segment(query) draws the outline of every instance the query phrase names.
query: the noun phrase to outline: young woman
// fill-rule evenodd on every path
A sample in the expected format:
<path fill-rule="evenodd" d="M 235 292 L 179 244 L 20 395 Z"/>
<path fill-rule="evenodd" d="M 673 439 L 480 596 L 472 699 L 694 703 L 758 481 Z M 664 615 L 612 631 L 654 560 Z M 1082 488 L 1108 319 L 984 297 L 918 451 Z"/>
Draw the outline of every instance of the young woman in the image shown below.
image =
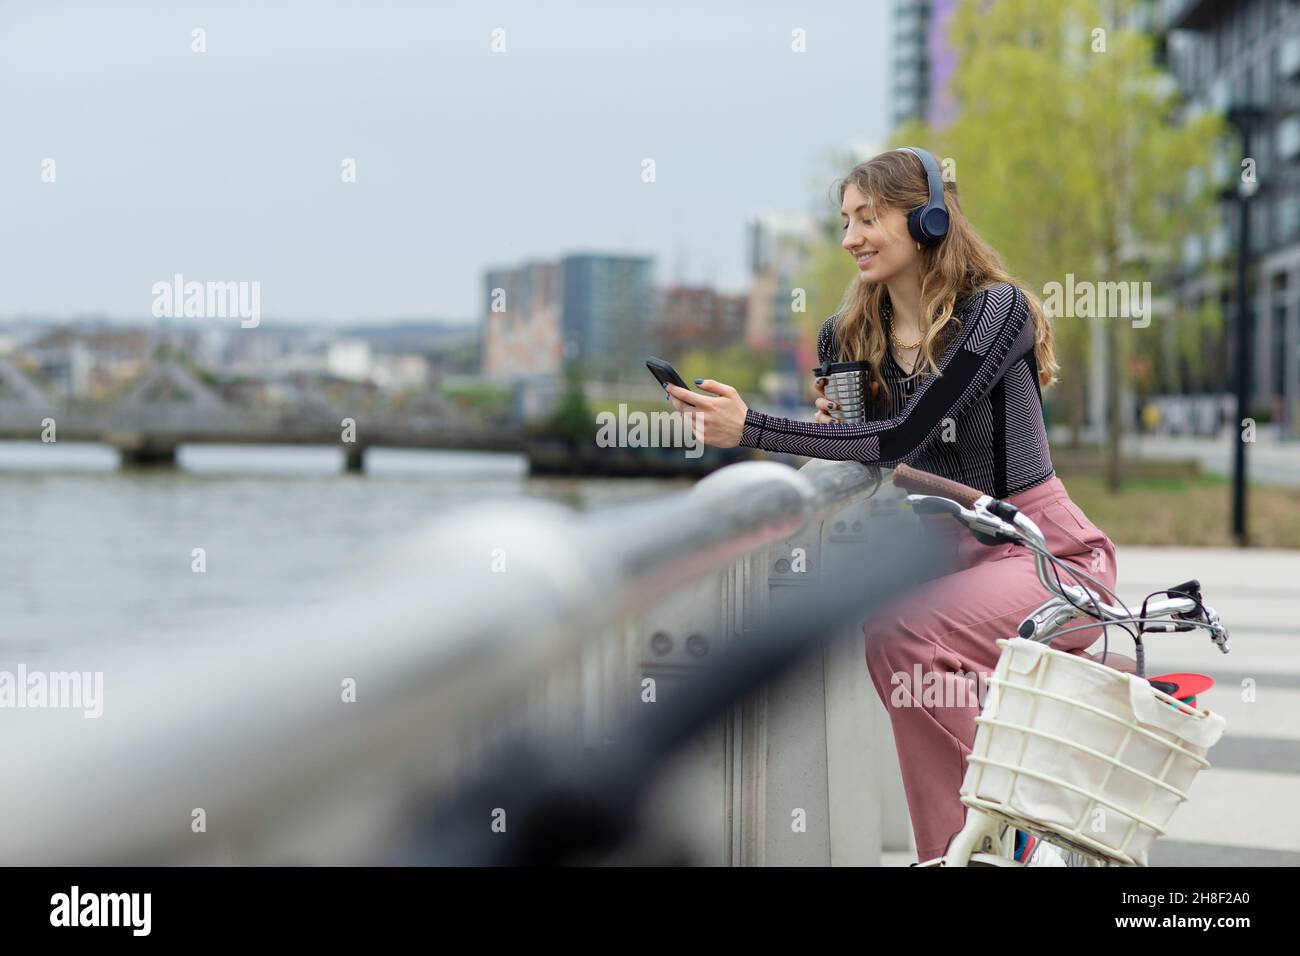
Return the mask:
<path fill-rule="evenodd" d="M 934 159 L 920 150 L 894 150 L 856 166 L 839 185 L 845 248 L 860 269 L 838 313 L 825 322 L 818 337 L 821 361 L 868 361 L 882 411 L 872 420 L 843 423 L 833 419 L 823 391 L 814 423 L 778 418 L 749 409 L 732 387 L 708 379 L 699 383 L 707 395 L 667 386 L 673 408 L 692 412 L 703 441 L 717 447 L 743 446 L 819 458 L 892 466 L 904 462 L 1011 501 L 1041 527 L 1053 552 L 1113 589 L 1116 572 L 1114 545 L 1071 500 L 1051 464 L 1040 392 L 1055 381 L 1052 328 L 1035 296 L 1015 283 L 960 210 L 955 184 L 941 182 Z M 965 810 L 958 797 L 980 707 L 969 675 L 991 673 L 999 656 L 996 639 L 1015 635 L 1019 622 L 1047 598 L 1030 552 L 1012 545 L 984 546 L 951 519 L 925 519 L 946 546 L 952 568 L 873 616 L 866 626 L 866 657 L 871 676 L 891 718 L 920 861 L 939 857 L 964 822 Z M 1101 635 L 1099 627 L 1067 634 L 1052 644 L 1060 651 L 1088 647 Z M 947 211 L 947 230 L 921 227 L 916 216 L 940 203 Z M 932 686 L 937 678 L 944 691 L 936 705 Z"/>

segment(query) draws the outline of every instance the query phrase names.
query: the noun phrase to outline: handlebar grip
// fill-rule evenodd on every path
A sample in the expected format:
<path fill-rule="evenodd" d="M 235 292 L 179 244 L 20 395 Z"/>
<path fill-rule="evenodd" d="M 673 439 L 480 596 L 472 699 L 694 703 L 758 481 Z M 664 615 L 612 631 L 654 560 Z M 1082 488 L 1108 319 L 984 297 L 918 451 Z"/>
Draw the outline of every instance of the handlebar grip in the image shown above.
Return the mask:
<path fill-rule="evenodd" d="M 905 464 L 898 464 L 894 470 L 892 480 L 895 485 L 913 492 L 934 495 L 955 500 L 968 509 L 972 507 L 976 500 L 984 496 L 983 492 L 971 487 L 934 474 L 917 469 Z"/>

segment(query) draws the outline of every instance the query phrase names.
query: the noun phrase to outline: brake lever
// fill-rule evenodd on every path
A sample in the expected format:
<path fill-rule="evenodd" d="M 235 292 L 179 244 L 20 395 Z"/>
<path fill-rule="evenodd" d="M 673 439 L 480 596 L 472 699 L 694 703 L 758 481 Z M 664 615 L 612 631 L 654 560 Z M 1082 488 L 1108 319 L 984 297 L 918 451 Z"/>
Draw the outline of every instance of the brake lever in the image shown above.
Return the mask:
<path fill-rule="evenodd" d="M 906 499 L 912 506 L 914 513 L 923 514 L 948 514 L 959 518 L 964 508 L 957 502 L 944 497 L 918 494 L 909 494 Z"/>
<path fill-rule="evenodd" d="M 967 509 L 957 502 L 944 497 L 918 494 L 908 494 L 906 499 L 916 513 L 929 514 L 947 513 L 966 526 L 981 543 L 988 545 L 1003 543 L 1023 544 L 1023 538 L 1014 525 L 995 514 L 982 501 L 977 501 L 973 509 Z"/>
<path fill-rule="evenodd" d="M 1213 643 L 1225 654 L 1229 653 L 1227 629 L 1222 626 L 1218 613 L 1204 603 L 1199 579 L 1192 579 L 1165 591 L 1168 597 L 1172 597 L 1185 595 L 1193 597 L 1197 602 L 1202 613 L 1198 615 L 1194 611 L 1170 616 L 1175 620 L 1188 621 L 1197 621 L 1208 626 Z"/>
<path fill-rule="evenodd" d="M 1222 624 L 1216 611 L 1211 607 L 1202 603 L 1205 613 L 1206 622 L 1209 626 L 1213 643 L 1225 654 L 1229 653 L 1228 638 L 1229 636 L 1227 630 Z"/>
<path fill-rule="evenodd" d="M 990 533 L 971 527 L 971 531 L 975 538 L 985 545 L 995 545 L 1001 543 L 1023 544 L 1023 541 L 1018 537 L 1011 537 L 1001 532 L 996 532 Z"/>

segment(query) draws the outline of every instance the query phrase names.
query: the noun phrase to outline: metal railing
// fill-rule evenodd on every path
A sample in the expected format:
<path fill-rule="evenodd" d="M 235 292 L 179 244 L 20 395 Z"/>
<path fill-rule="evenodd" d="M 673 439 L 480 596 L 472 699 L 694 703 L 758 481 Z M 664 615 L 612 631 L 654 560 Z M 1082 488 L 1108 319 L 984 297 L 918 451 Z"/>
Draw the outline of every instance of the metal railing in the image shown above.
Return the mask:
<path fill-rule="evenodd" d="M 256 622 L 244 632 L 193 636 L 174 653 L 140 652 L 118 659 L 104 674 L 103 715 L 95 720 L 70 711 L 10 711 L 4 714 L 3 753 L 8 785 L 0 789 L 0 861 L 6 864 L 147 863 L 373 863 L 429 797 L 485 765 L 511 733 L 526 727 L 563 746 L 608 747 L 651 684 L 662 694 L 796 593 L 874 534 L 888 542 L 896 522 L 913 520 L 875 470 L 853 462 L 812 461 L 799 470 L 773 462 L 747 462 L 720 469 L 682 494 L 583 516 L 545 502 L 519 501 L 440 516 L 369 580 L 353 582 L 329 605 Z M 661 826 L 685 839 L 697 860 L 720 865 L 874 864 L 883 848 L 907 849 L 908 827 L 888 721 L 867 676 L 861 639 L 836 642 L 769 691 L 740 706 L 684 755 L 650 803 Z M 806 828 L 791 828 L 791 807 L 805 812 Z"/>

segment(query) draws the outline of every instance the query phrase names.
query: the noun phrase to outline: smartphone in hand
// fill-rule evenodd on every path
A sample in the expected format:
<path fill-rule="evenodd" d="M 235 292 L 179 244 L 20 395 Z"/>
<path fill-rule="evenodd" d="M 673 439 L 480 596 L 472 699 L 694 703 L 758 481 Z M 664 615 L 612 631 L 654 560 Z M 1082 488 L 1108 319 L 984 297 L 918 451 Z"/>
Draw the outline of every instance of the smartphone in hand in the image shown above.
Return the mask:
<path fill-rule="evenodd" d="M 646 361 L 646 366 L 661 385 L 672 384 L 688 390 L 690 388 L 671 364 L 664 360 L 657 357 L 651 356 Z"/>

